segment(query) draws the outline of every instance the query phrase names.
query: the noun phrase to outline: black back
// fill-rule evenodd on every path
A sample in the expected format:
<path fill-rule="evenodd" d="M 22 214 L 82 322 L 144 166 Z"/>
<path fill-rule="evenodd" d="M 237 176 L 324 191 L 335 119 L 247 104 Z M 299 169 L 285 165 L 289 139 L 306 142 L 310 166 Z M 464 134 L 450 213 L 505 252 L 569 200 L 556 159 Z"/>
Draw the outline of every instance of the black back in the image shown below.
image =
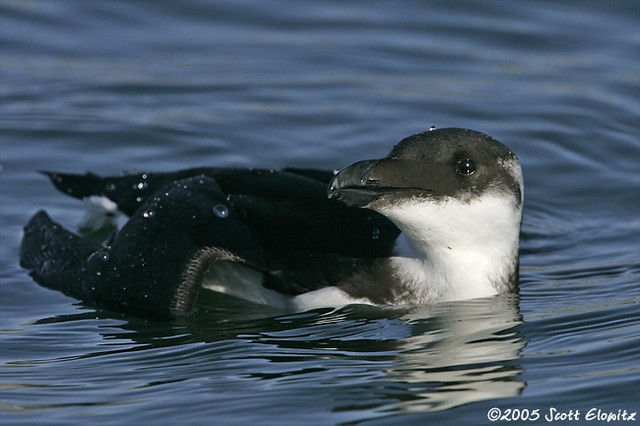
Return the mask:
<path fill-rule="evenodd" d="M 149 196 L 173 181 L 193 176 L 204 175 L 214 178 L 229 201 L 240 213 L 267 251 L 296 250 L 335 254 L 354 257 L 375 257 L 388 256 L 399 233 L 394 224 L 383 216 L 371 210 L 349 207 L 338 201 L 327 199 L 327 184 L 334 173 L 325 171 L 296 169 L 281 171 L 262 169 L 209 168 L 194 168 L 176 172 L 160 173 L 138 173 L 115 177 L 100 177 L 94 174 L 77 175 L 54 173 L 46 173 L 57 188 L 67 194 L 79 198 L 95 195 L 103 195 L 116 202 L 120 210 L 127 215 L 132 215 Z"/>
<path fill-rule="evenodd" d="M 214 180 L 203 176 L 174 181 L 143 202 L 107 247 L 93 244 L 71 233 L 53 221 L 43 212 L 37 213 L 26 226 L 21 248 L 21 265 L 31 270 L 32 277 L 41 284 L 82 300 L 87 303 L 146 317 L 166 317 L 191 313 L 205 270 L 214 261 L 231 261 L 258 269 L 264 268 L 261 248 L 239 213 L 230 205 Z"/>

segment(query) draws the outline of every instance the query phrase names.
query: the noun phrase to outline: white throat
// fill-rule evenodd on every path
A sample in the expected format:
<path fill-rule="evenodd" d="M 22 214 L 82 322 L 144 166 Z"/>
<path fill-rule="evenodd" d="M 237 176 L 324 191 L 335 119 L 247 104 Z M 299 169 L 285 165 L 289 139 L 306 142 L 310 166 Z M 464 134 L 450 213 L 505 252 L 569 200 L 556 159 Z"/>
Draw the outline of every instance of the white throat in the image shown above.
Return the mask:
<path fill-rule="evenodd" d="M 521 210 L 508 195 L 496 191 L 465 201 L 451 197 L 436 201 L 416 197 L 401 203 L 385 206 L 378 206 L 374 208 L 390 219 L 401 229 L 402 233 L 396 245 L 397 257 L 392 258 L 392 264 L 399 279 L 405 286 L 409 304 L 468 299 L 494 295 L 512 289 L 514 276 L 517 271 Z"/>

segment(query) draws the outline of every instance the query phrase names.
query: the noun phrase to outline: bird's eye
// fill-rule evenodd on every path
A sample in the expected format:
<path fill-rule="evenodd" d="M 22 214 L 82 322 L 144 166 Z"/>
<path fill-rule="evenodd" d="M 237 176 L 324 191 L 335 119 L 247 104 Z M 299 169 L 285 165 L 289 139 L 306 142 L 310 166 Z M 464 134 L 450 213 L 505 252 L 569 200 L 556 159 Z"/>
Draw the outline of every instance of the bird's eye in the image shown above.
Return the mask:
<path fill-rule="evenodd" d="M 462 175 L 466 176 L 474 174 L 477 168 L 477 164 L 474 160 L 466 158 L 467 159 L 462 159 L 457 162 L 456 168 L 457 172 Z"/>
<path fill-rule="evenodd" d="M 224 205 L 223 204 L 219 204 L 213 207 L 213 212 L 217 217 L 221 218 L 225 218 L 229 216 L 229 212 L 228 208 Z"/>

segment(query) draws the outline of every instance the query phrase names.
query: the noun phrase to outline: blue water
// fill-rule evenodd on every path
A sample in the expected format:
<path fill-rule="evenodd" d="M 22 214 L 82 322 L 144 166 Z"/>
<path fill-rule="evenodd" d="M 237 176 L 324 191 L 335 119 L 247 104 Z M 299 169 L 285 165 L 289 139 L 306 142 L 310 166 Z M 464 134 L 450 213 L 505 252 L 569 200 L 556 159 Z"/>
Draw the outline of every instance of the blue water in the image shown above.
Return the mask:
<path fill-rule="evenodd" d="M 539 416 L 535 423 L 549 424 L 545 416 L 579 411 L 582 424 L 590 414 L 640 410 L 640 3 L 633 1 L 444 1 L 302 2 L 290 0 L 253 2 L 35 1 L 0 0 L 0 424 L 275 424 L 486 424 L 492 406 L 510 419 Z M 522 161 L 526 181 L 520 294 L 402 309 L 354 306 L 338 310 L 318 310 L 293 315 L 205 293 L 198 315 L 183 323 L 155 323 L 95 310 L 35 284 L 17 263 L 23 224 L 41 207 L 72 230 L 83 215 L 83 204 L 57 193 L 37 170 L 115 174 L 125 170 L 170 170 L 200 165 L 339 168 L 357 160 L 382 156 L 401 138 L 433 125 L 467 127 L 488 133 L 509 145 Z"/>

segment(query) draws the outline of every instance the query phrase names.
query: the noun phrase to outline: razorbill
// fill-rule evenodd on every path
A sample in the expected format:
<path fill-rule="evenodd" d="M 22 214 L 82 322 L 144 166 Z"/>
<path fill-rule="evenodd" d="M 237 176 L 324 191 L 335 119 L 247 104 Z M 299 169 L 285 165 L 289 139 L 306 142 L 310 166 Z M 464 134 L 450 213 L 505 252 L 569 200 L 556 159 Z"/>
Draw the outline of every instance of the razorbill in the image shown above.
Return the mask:
<path fill-rule="evenodd" d="M 20 261 L 38 282 L 91 304 L 146 317 L 167 317 L 192 313 L 200 287 L 257 302 L 293 310 L 358 303 L 399 305 L 428 303 L 488 296 L 515 289 L 518 282 L 518 250 L 523 198 L 523 177 L 517 157 L 499 141 L 476 131 L 452 128 L 426 131 L 403 139 L 385 158 L 358 162 L 338 172 L 303 169 L 269 170 L 265 169 L 197 168 L 167 173 L 136 173 L 115 177 L 46 173 L 57 188 L 69 195 L 97 203 L 103 198 L 110 216 L 116 208 L 131 218 L 111 241 L 99 246 L 63 229 L 40 211 L 25 228 Z M 225 217 L 214 214 L 217 206 L 227 212 Z M 153 211 L 152 221 L 144 212 Z"/>

